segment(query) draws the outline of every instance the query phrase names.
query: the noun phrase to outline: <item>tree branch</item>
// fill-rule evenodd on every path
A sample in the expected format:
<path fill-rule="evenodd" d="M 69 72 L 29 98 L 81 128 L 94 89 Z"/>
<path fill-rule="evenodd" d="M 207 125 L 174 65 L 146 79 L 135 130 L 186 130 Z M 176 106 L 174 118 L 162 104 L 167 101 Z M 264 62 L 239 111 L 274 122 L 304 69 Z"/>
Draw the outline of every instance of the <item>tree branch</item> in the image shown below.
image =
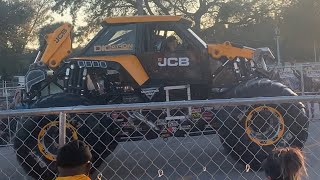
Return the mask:
<path fill-rule="evenodd" d="M 161 12 L 162 10 L 164 14 L 169 15 L 170 15 L 170 14 L 167 8 L 164 6 L 162 4 L 159 0 L 152 0 L 155 5 L 161 9 Z"/>
<path fill-rule="evenodd" d="M 144 0 L 145 5 L 147 10 L 150 15 L 154 15 L 154 14 L 151 9 L 149 4 L 148 0 Z"/>

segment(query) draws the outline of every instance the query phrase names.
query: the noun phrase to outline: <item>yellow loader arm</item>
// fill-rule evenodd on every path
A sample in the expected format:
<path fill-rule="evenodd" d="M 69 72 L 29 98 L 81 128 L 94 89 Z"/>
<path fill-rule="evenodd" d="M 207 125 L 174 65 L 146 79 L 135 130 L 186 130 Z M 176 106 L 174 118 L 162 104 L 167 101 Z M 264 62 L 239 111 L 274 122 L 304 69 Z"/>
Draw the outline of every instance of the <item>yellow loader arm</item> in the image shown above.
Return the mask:
<path fill-rule="evenodd" d="M 255 61 L 262 57 L 263 56 L 267 56 L 273 59 L 275 58 L 269 48 L 261 48 L 255 49 L 239 45 L 236 45 L 231 43 L 227 41 L 228 42 L 226 42 L 222 44 L 209 44 L 208 47 L 208 53 L 214 58 L 218 59 L 222 57 L 226 57 L 230 60 L 234 60 L 238 57 L 241 58 L 246 58 L 246 59 Z"/>
<path fill-rule="evenodd" d="M 51 68 L 53 69 L 58 67 L 64 58 L 65 58 L 71 53 L 72 47 L 71 34 L 72 28 L 73 28 L 71 24 L 67 23 L 65 23 L 54 31 L 55 32 L 46 35 L 46 46 L 44 51 L 42 54 L 40 61 L 47 65 Z"/>

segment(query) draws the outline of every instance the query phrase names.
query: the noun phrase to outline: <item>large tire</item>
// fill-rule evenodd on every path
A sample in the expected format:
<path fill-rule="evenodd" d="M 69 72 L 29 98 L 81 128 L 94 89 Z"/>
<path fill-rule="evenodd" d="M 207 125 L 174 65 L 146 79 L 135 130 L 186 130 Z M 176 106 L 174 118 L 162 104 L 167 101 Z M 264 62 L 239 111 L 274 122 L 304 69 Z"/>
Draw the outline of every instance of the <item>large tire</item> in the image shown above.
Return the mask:
<path fill-rule="evenodd" d="M 259 170 L 263 161 L 275 147 L 294 147 L 303 148 L 308 136 L 308 132 L 309 122 L 306 114 L 304 105 L 301 103 L 288 103 L 277 105 L 275 101 L 275 104 L 247 106 L 225 107 L 219 110 L 217 114 L 217 118 L 220 125 L 218 132 L 221 141 L 224 147 L 236 161 L 240 161 L 246 165 L 250 165 L 251 169 L 255 170 Z M 223 98 L 239 98 L 262 97 L 285 96 L 297 96 L 297 94 L 283 84 L 267 79 L 255 79 L 239 85 L 223 95 Z M 270 125 L 276 122 L 278 122 L 275 127 L 270 128 Z"/>
<path fill-rule="evenodd" d="M 14 147 L 16 151 L 18 161 L 20 162 L 23 168 L 28 174 L 30 176 L 36 179 L 50 180 L 55 178 L 57 171 L 55 157 L 58 147 L 57 148 L 58 122 L 58 115 L 48 115 L 46 116 L 38 116 L 23 120 L 14 140 Z M 105 115 L 96 113 L 94 114 L 67 114 L 67 141 L 74 139 L 83 140 L 92 147 L 93 163 L 92 173 L 100 166 L 105 158 L 116 148 L 117 144 L 113 137 L 115 134 L 115 129 L 111 120 L 105 117 Z M 84 98 L 74 94 L 58 93 L 59 94 L 50 95 L 39 100 L 31 107 L 34 108 L 63 107 L 69 106 L 86 105 L 90 105 L 90 102 Z M 41 137 L 43 143 L 39 143 L 38 144 L 39 135 L 41 131 L 47 133 Z M 40 150 L 39 144 L 40 144 L 44 147 L 49 146 L 44 150 Z M 49 139 L 48 136 L 53 136 L 54 141 Z M 47 124 L 48 129 L 44 128 Z"/>

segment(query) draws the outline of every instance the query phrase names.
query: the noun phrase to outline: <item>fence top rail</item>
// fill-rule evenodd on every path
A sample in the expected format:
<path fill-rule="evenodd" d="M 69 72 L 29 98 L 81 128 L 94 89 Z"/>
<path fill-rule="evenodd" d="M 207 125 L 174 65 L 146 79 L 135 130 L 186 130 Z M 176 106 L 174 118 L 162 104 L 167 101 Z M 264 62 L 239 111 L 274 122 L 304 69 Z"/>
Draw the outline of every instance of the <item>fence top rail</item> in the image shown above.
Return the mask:
<path fill-rule="evenodd" d="M 266 67 L 271 68 L 289 68 L 304 67 L 308 67 L 319 66 L 320 64 L 320 63 L 311 63 L 309 64 L 301 64 L 287 65 L 279 65 L 281 66 L 277 65 L 269 65 Z"/>
<path fill-rule="evenodd" d="M 267 97 L 245 98 L 219 99 L 205 100 L 178 101 L 162 102 L 141 103 L 129 104 L 96 105 L 88 106 L 57 107 L 51 108 L 26 109 L 14 110 L 8 110 L 0 111 L 0 117 L 28 115 L 42 115 L 59 114 L 60 112 L 69 113 L 80 113 L 99 112 L 116 111 L 131 110 L 150 109 L 177 108 L 181 108 L 193 106 L 194 107 L 226 106 L 252 105 L 257 104 L 279 104 L 286 103 L 309 102 L 320 102 L 320 95 L 306 95 L 304 96 L 289 96 Z"/>

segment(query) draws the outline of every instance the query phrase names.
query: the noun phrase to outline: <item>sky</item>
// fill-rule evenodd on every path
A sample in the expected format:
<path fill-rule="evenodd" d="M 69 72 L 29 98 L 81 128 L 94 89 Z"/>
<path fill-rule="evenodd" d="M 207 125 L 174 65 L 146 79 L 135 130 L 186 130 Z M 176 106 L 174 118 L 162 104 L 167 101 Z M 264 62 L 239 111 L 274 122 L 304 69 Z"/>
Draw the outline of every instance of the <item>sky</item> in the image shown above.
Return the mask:
<path fill-rule="evenodd" d="M 58 22 L 65 21 L 70 23 L 72 22 L 72 18 L 71 16 L 67 14 L 61 15 L 55 12 L 52 13 L 53 20 L 54 18 L 53 23 Z"/>
<path fill-rule="evenodd" d="M 71 15 L 67 14 L 64 14 L 62 15 L 55 12 L 52 12 L 51 14 L 54 20 L 53 19 L 53 23 L 57 22 L 61 22 L 62 21 L 72 23 L 72 19 Z M 84 18 L 85 20 L 85 16 L 83 15 L 83 11 L 80 10 L 77 14 L 77 19 L 76 24 L 79 26 L 85 26 L 86 24 Z"/>

